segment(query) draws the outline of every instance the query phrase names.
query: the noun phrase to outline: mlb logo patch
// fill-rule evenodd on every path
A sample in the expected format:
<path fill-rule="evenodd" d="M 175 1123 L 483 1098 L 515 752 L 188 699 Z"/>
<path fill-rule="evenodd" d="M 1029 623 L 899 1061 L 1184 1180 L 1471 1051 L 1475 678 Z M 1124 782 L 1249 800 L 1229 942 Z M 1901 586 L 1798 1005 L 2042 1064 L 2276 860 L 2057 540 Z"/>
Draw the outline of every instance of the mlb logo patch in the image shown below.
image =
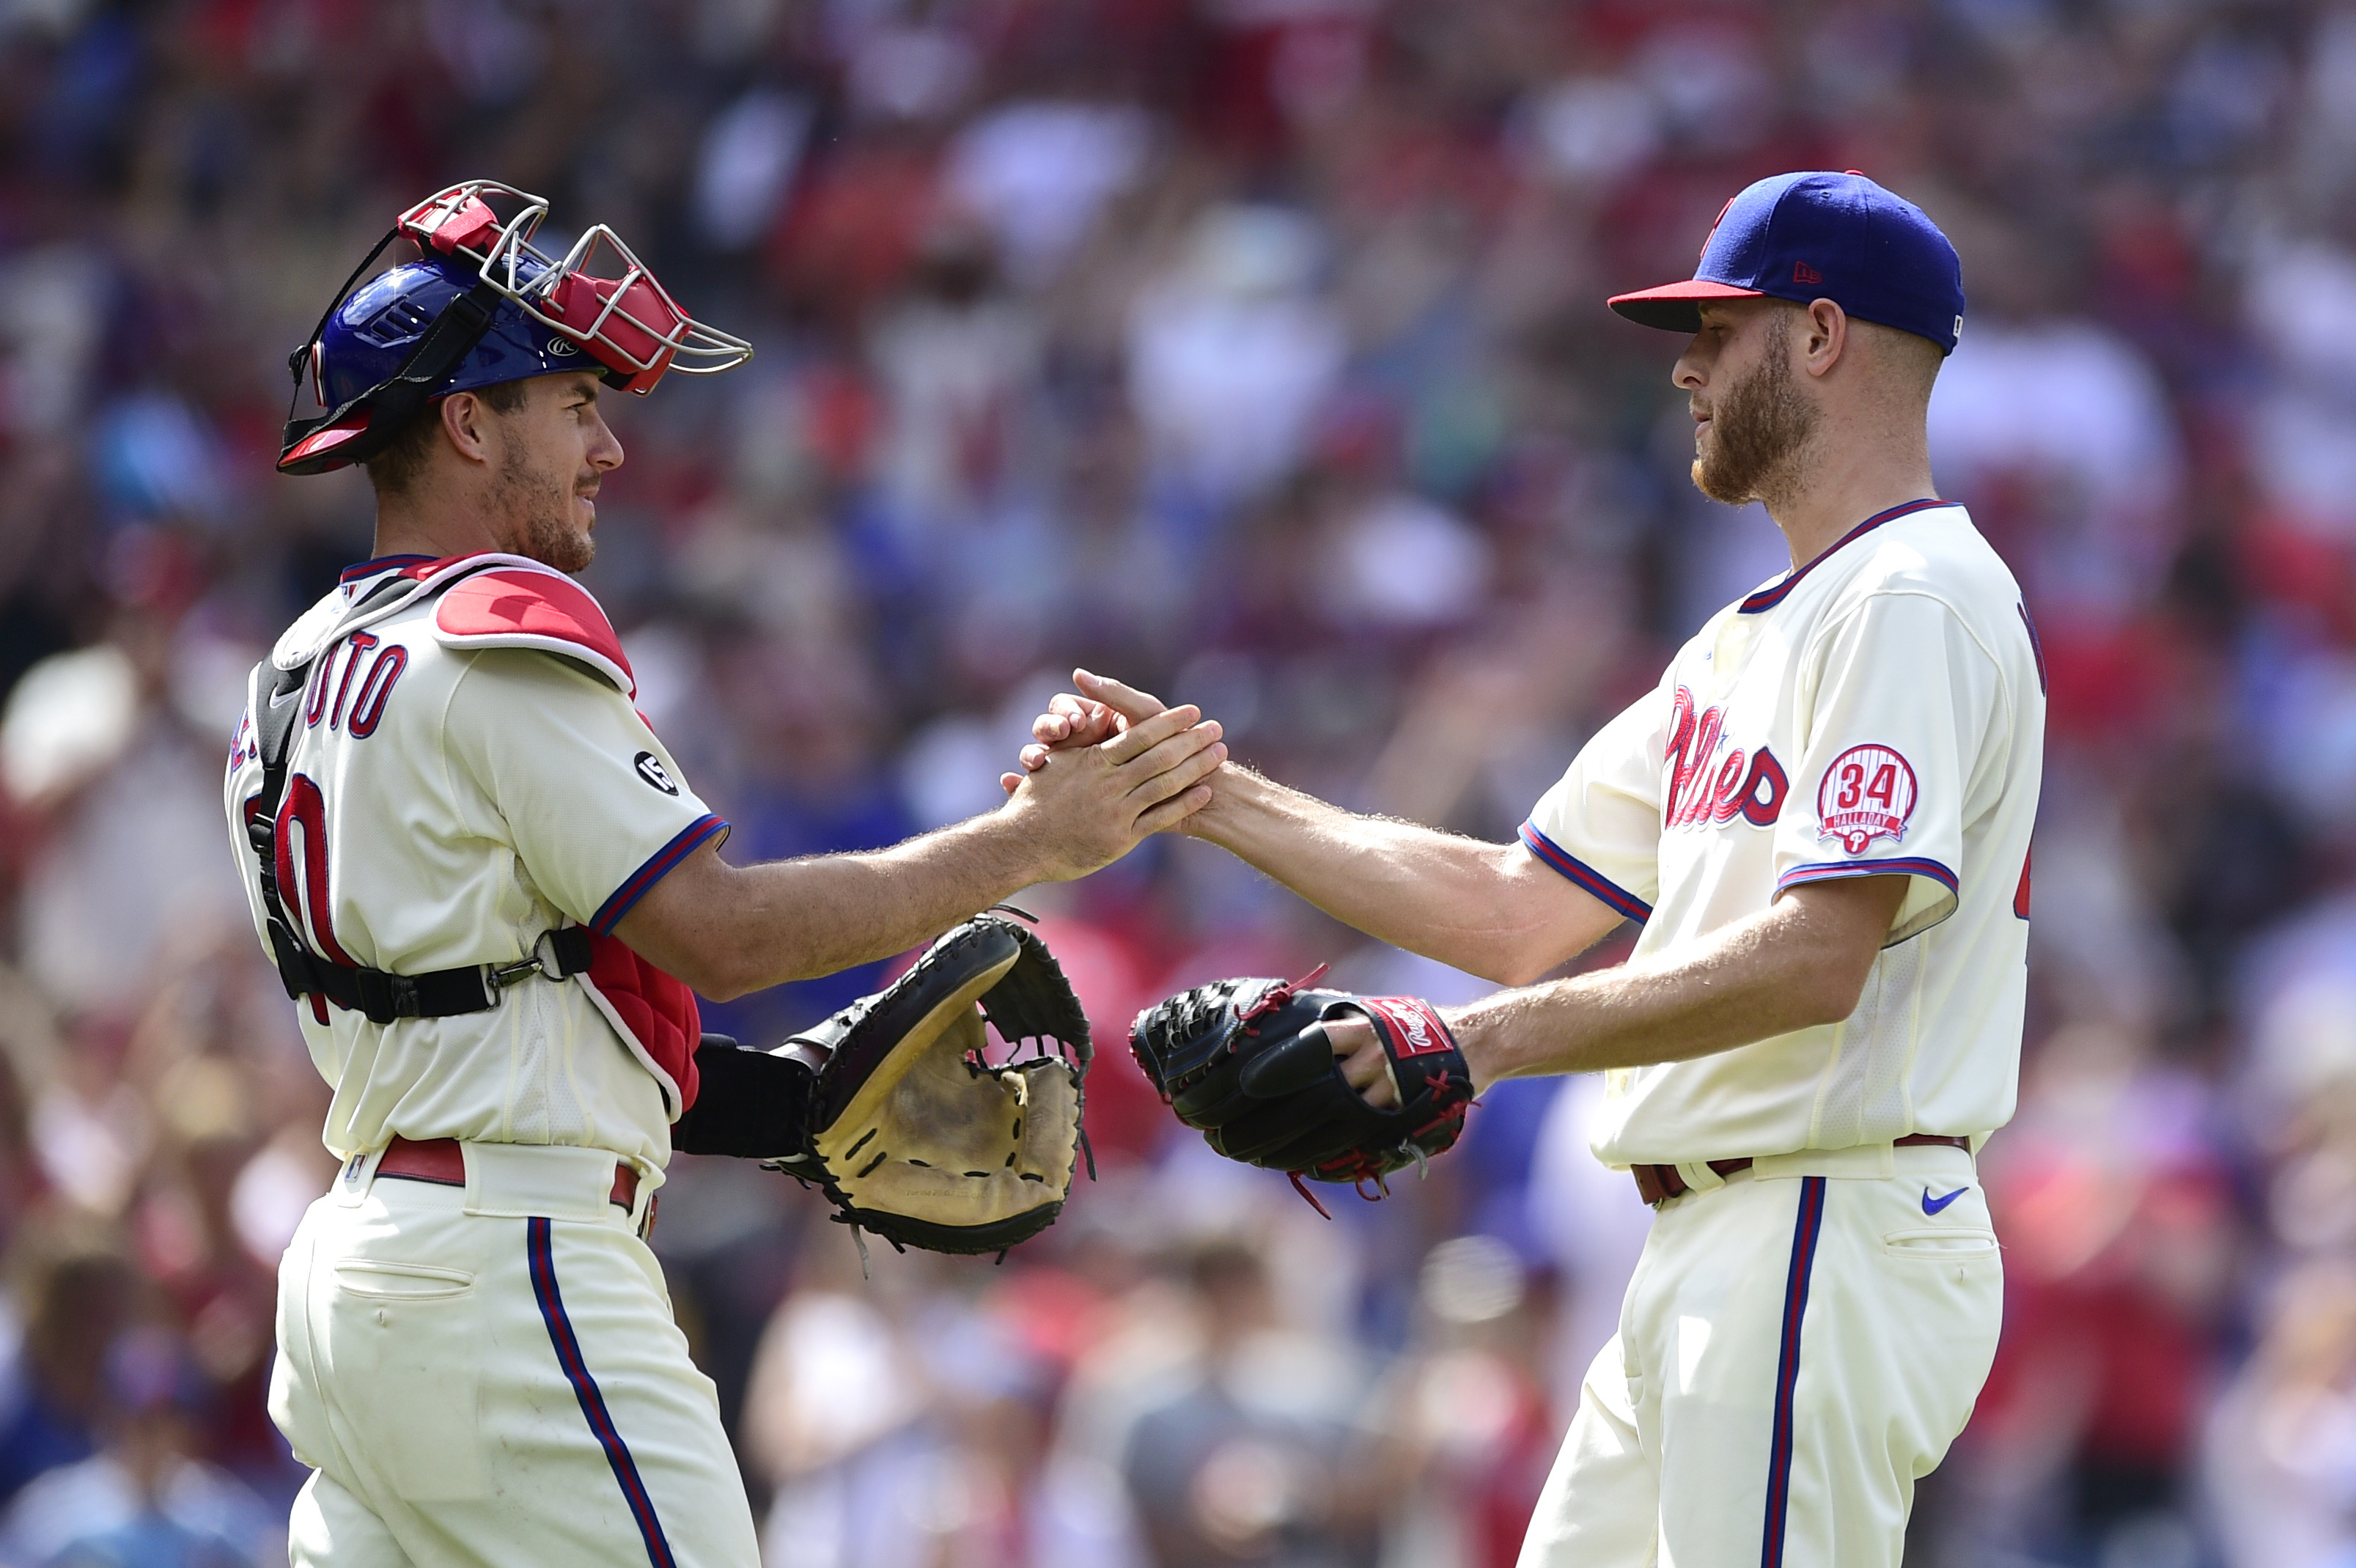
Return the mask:
<path fill-rule="evenodd" d="M 1901 754 L 1882 745 L 1863 745 L 1846 750 L 1828 766 L 1817 789 L 1818 838 L 1837 840 L 1849 856 L 1860 855 L 1874 840 L 1885 836 L 1900 842 L 1917 802 L 1917 776 Z"/>

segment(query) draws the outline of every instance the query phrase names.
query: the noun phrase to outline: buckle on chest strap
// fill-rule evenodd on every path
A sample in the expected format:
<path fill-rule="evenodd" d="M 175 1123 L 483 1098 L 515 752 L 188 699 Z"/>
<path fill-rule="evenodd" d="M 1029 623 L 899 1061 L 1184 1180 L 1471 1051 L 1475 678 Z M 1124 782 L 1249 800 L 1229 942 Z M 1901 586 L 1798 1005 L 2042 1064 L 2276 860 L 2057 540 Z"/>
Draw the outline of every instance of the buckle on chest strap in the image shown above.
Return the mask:
<path fill-rule="evenodd" d="M 560 981 L 590 969 L 593 956 L 588 930 L 581 927 L 568 927 L 543 931 L 528 956 L 505 965 L 485 965 L 487 990 L 493 993 L 536 973 L 552 981 Z"/>
<path fill-rule="evenodd" d="M 401 1018 L 442 1017 L 494 1010 L 500 1004 L 504 988 L 537 973 L 557 982 L 589 969 L 593 954 L 589 934 L 583 927 L 544 932 L 529 957 L 506 965 L 478 964 L 410 975 L 331 962 L 308 954 L 273 922 L 272 935 L 282 978 L 291 997 L 318 993 L 340 1007 L 359 1011 L 380 1026 Z"/>

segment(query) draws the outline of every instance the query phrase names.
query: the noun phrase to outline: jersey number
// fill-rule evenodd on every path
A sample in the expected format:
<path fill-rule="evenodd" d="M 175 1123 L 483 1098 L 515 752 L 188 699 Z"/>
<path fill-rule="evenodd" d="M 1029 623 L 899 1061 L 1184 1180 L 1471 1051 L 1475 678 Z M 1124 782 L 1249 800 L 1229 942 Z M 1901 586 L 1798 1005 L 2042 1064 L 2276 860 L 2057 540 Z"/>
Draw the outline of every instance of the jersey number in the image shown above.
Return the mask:
<path fill-rule="evenodd" d="M 1841 786 L 1836 803 L 1839 810 L 1855 810 L 1864 799 L 1872 800 L 1886 811 L 1893 811 L 1897 775 L 1894 764 L 1883 763 L 1874 769 L 1869 785 L 1866 781 L 1866 770 L 1860 764 L 1851 762 L 1842 765 L 1839 773 Z"/>
<path fill-rule="evenodd" d="M 299 937 L 318 954 L 347 967 L 354 963 L 334 936 L 331 923 L 324 796 L 315 781 L 302 773 L 289 775 L 274 830 L 274 866 L 280 901 Z"/>

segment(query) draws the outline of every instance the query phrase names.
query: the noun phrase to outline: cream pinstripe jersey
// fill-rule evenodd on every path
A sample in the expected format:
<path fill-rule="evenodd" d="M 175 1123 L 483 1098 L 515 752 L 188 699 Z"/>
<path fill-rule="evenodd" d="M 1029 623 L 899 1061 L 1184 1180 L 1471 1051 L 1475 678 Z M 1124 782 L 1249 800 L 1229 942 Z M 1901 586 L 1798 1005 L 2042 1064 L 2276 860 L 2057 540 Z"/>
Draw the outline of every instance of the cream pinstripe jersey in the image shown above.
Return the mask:
<path fill-rule="evenodd" d="M 631 702 L 630 669 L 596 601 L 566 577 L 519 557 L 395 558 L 358 566 L 283 638 L 273 660 L 287 670 L 318 650 L 294 734 L 282 822 L 281 900 L 309 950 L 333 961 L 407 973 L 525 958 L 544 931 L 573 923 L 607 933 L 659 877 L 727 828 L 693 793 Z M 295 1005 L 316 1067 L 335 1090 L 323 1140 L 338 1159 L 382 1145 L 392 1136 L 598 1146 L 659 1169 L 668 1159 L 677 1086 L 609 1020 L 584 978 L 514 983 L 493 1011 L 380 1024 L 317 999 Z M 260 933 L 264 907 L 242 820 L 262 784 L 250 713 L 237 729 L 224 792 L 234 852 Z M 347 612 L 370 590 L 395 575 L 416 581 L 419 591 L 388 615 L 351 627 Z"/>
<path fill-rule="evenodd" d="M 2029 841 L 2040 791 L 2045 696 L 2042 659 L 2018 584 L 1960 507 L 1929 499 L 1892 509 L 1863 522 L 1812 563 L 1719 612 L 1678 653 L 1655 691 L 1605 725 L 1532 811 L 1521 836 L 1533 854 L 1644 927 L 1634 958 L 1665 954 L 1765 908 L 1788 887 L 1833 877 L 1904 873 L 1912 882 L 1854 1014 L 1841 1024 L 1801 1030 L 1697 1059 L 1611 1072 L 1595 1153 L 1611 1165 L 1757 1156 L 1886 1142 L 1914 1133 L 1980 1135 L 2007 1122 L 2014 1110 L 2025 994 Z"/>

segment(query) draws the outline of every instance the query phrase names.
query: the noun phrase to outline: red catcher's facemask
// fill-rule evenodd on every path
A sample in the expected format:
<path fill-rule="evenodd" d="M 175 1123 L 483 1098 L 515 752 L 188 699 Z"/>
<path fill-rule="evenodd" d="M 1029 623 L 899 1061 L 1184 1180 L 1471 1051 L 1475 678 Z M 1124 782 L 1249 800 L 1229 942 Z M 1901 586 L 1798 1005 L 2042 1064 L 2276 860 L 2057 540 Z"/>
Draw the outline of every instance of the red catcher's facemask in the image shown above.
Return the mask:
<path fill-rule="evenodd" d="M 477 266 L 480 280 L 539 321 L 574 341 L 617 376 L 628 392 L 645 394 L 671 369 L 685 374 L 711 374 L 734 368 L 752 357 L 749 343 L 691 318 L 607 224 L 594 225 L 560 258 L 551 259 L 530 242 L 550 207 L 545 199 L 489 180 L 457 184 L 416 205 L 397 220 L 396 231 L 420 245 Z M 512 217 L 501 220 L 491 204 L 494 199 L 519 204 Z"/>

